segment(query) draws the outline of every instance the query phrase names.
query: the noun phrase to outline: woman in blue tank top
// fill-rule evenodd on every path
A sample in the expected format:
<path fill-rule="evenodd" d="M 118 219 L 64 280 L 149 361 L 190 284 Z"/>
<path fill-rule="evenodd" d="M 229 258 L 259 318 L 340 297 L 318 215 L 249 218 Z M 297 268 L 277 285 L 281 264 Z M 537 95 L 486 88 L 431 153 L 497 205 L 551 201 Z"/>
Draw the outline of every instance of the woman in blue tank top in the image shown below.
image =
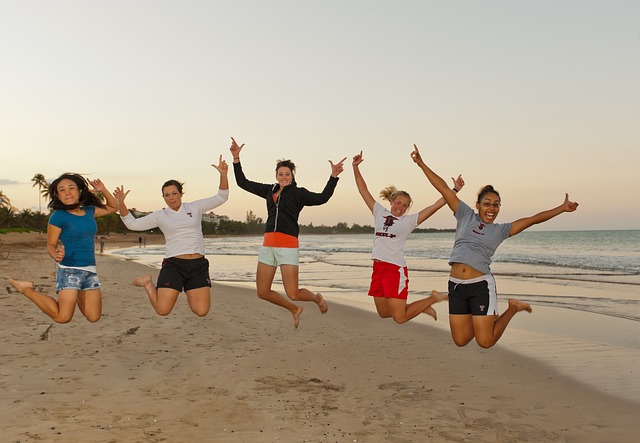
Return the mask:
<path fill-rule="evenodd" d="M 47 228 L 47 251 L 57 264 L 56 285 L 57 300 L 52 297 L 35 291 L 33 282 L 8 279 L 9 283 L 17 290 L 28 298 L 57 323 L 68 323 L 73 317 L 76 305 L 88 321 L 95 322 L 100 319 L 102 310 L 100 284 L 96 271 L 95 249 L 94 241 L 97 230 L 96 218 L 114 213 L 119 209 L 113 196 L 99 179 L 88 181 L 79 174 L 65 173 L 50 184 L 49 189 L 51 200 L 48 206 L 53 212 L 50 217 Z M 95 195 L 98 191 L 106 198 L 106 204 Z"/>

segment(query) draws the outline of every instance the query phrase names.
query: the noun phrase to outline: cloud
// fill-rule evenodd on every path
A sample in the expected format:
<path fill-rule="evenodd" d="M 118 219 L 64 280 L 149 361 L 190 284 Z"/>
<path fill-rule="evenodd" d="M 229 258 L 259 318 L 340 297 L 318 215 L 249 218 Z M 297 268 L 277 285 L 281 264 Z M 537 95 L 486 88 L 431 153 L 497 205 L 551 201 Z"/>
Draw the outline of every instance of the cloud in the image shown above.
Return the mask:
<path fill-rule="evenodd" d="M 15 180 L 9 179 L 1 179 L 0 177 L 0 186 L 6 186 L 17 185 L 24 184 Z"/>

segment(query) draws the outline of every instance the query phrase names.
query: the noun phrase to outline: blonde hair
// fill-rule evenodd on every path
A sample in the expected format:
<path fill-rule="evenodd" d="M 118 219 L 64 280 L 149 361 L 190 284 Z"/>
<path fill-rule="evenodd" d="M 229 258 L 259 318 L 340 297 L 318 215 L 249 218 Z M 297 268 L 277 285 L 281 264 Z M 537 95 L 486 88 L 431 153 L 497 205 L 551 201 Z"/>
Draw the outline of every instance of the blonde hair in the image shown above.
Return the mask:
<path fill-rule="evenodd" d="M 392 202 L 399 196 L 403 196 L 409 199 L 409 206 L 411 206 L 413 202 L 411 197 L 408 192 L 399 190 L 394 186 L 392 185 L 381 190 L 379 195 L 382 199 L 387 201 Z"/>

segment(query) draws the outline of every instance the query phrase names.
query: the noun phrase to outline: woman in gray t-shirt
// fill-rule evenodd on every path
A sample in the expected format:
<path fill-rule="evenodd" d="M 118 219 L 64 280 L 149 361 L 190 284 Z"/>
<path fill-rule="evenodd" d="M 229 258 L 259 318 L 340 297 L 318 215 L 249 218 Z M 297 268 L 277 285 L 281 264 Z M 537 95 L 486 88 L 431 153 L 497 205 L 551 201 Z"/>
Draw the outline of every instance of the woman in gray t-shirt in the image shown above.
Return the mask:
<path fill-rule="evenodd" d="M 495 281 L 491 274 L 490 265 L 493 254 L 502 241 L 523 231 L 533 225 L 544 222 L 565 212 L 572 212 L 577 209 L 578 203 L 569 201 L 567 193 L 563 203 L 557 207 L 508 223 L 500 224 L 494 223 L 500 211 L 500 195 L 490 184 L 480 191 L 475 205 L 477 213 L 458 198 L 455 192 L 449 188 L 444 180 L 436 174 L 424 163 L 415 144 L 411 155 L 412 159 L 422 170 L 433 186 L 441 193 L 457 219 L 456 237 L 450 261 L 451 268 L 449 282 L 449 320 L 452 337 L 457 346 L 466 346 L 474 337 L 479 347 L 488 348 L 496 344 L 512 318 L 520 311 L 532 312 L 532 308 L 528 303 L 513 299 L 508 299 L 508 308 L 503 314 L 498 314 Z"/>

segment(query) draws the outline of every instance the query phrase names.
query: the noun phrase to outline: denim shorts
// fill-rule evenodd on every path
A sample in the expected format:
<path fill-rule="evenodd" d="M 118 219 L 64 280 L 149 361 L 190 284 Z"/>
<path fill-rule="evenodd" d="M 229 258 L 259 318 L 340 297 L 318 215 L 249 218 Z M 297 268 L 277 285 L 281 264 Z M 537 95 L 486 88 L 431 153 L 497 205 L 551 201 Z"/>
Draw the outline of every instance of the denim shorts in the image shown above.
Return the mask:
<path fill-rule="evenodd" d="M 260 262 L 275 267 L 282 265 L 292 265 L 299 266 L 299 248 L 287 248 L 277 247 L 261 246 L 259 253 L 258 260 Z"/>
<path fill-rule="evenodd" d="M 96 273 L 84 270 L 72 268 L 58 268 L 56 279 L 56 293 L 62 290 L 68 289 L 85 291 L 99 289 L 100 287 L 100 283 Z"/>

